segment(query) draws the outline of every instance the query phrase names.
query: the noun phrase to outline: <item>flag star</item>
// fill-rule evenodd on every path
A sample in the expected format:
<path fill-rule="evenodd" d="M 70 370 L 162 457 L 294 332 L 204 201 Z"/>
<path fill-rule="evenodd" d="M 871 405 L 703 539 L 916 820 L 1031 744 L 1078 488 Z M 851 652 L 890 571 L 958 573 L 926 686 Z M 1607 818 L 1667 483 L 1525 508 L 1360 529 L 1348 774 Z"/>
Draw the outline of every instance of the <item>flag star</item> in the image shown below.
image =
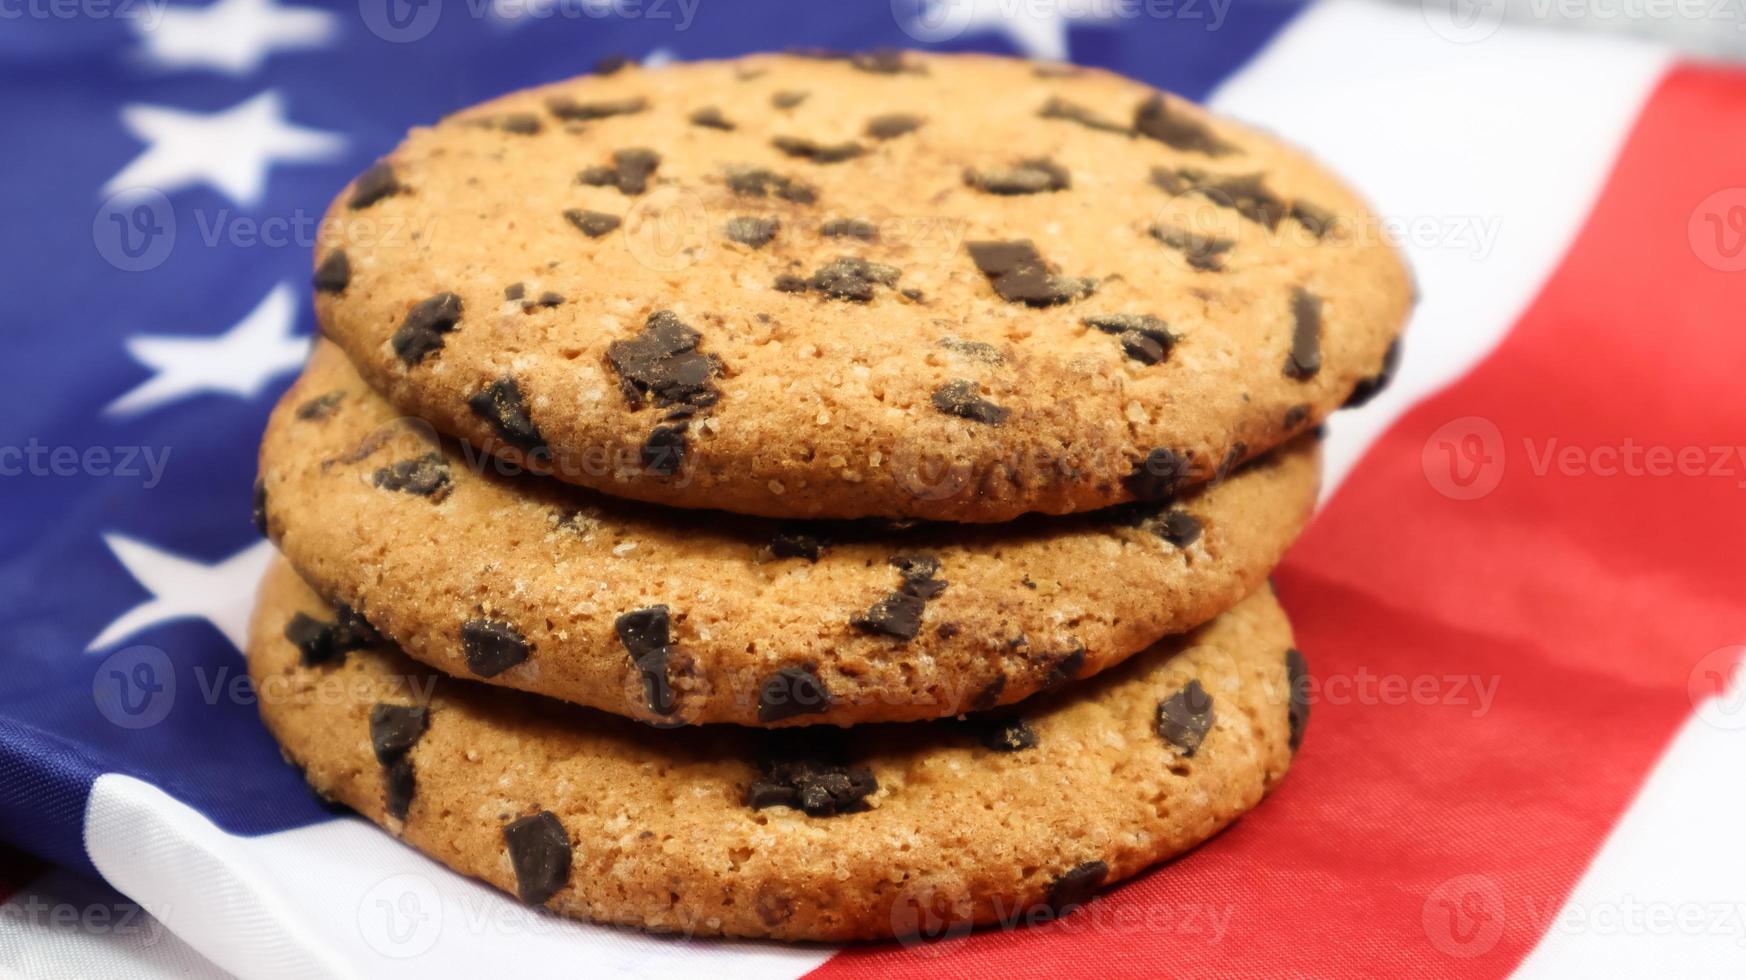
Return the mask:
<path fill-rule="evenodd" d="M 672 64 L 677 60 L 676 52 L 671 47 L 660 47 L 649 52 L 641 61 L 642 67 L 652 69 L 662 68 Z"/>
<path fill-rule="evenodd" d="M 1041 3 L 1010 0 L 922 0 L 923 6 L 914 21 L 925 37 L 930 25 L 946 27 L 954 33 L 999 31 L 1007 35 L 1012 44 L 1028 57 L 1062 62 L 1069 57 L 1068 34 L 1070 21 L 1108 21 L 1115 16 L 1119 0 L 1062 0 Z"/>
<path fill-rule="evenodd" d="M 146 186 L 165 193 L 197 183 L 207 183 L 245 208 L 258 203 L 264 192 L 268 170 L 277 163 L 320 162 L 334 158 L 342 152 L 346 141 L 338 134 L 296 126 L 285 121 L 282 101 L 278 93 L 271 90 L 230 108 L 213 113 L 190 112 L 166 107 L 138 104 L 122 107 L 122 123 L 148 147 L 109 180 L 102 191 L 106 195 Z"/>
<path fill-rule="evenodd" d="M 280 7 L 272 0 L 218 0 L 202 7 L 177 6 L 162 9 L 156 17 L 130 19 L 143 44 L 143 57 L 154 66 L 169 69 L 208 68 L 237 76 L 255 71 L 274 49 L 307 48 L 324 44 L 335 34 L 336 17 L 327 11 L 309 7 Z"/>
<path fill-rule="evenodd" d="M 299 367 L 308 355 L 309 338 L 292 336 L 296 310 L 295 294 L 289 284 L 280 283 L 254 309 L 224 334 L 213 336 L 133 336 L 126 341 L 128 352 L 138 361 L 155 372 L 152 377 L 106 406 L 106 415 L 134 415 L 201 392 L 217 392 L 248 398 L 258 394 L 274 377 Z"/>
<path fill-rule="evenodd" d="M 244 646 L 246 629 L 258 583 L 276 553 L 270 542 L 261 541 L 215 564 L 210 565 L 166 551 L 119 533 L 106 533 L 102 539 L 130 575 L 153 595 L 112 621 L 87 647 L 88 652 L 104 649 L 163 623 L 193 618 L 204 619 L 218 629 L 240 651 Z"/>

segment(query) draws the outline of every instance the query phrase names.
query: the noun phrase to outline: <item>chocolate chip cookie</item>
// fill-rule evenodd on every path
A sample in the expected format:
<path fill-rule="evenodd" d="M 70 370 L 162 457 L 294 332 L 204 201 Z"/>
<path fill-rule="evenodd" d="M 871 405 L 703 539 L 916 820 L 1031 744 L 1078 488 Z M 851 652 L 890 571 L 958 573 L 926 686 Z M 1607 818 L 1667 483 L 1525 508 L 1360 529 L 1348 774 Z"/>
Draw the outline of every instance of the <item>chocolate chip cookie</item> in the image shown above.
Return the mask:
<path fill-rule="evenodd" d="M 905 53 L 867 57 L 758 56 L 648 70 L 633 67 L 512 94 L 417 130 L 334 201 L 316 257 L 317 310 L 324 332 L 348 351 L 368 381 L 403 411 L 509 459 L 546 464 L 557 478 L 641 501 L 786 518 L 918 518 L 983 523 L 1162 499 L 1312 428 L 1341 404 L 1366 399 L 1386 381 L 1413 293 L 1408 273 L 1373 213 L 1337 179 L 1280 141 L 1136 82 L 1098 70 L 1040 71 L 1025 61 L 986 56 Z"/>
<path fill-rule="evenodd" d="M 535 904 L 577 918 L 671 933 L 830 941 L 956 935 L 975 925 L 1028 925 L 1071 912 L 1105 886 L 1195 846 L 1256 805 L 1287 771 L 1308 717 L 1305 680 L 1285 616 L 1265 587 L 1207 626 L 1160 644 L 1095 678 L 1000 713 L 938 722 L 766 733 L 734 727 L 659 731 L 602 713 L 439 675 L 363 635 L 349 634 L 338 653 L 310 659 L 311 622 L 337 628 L 332 610 L 281 561 L 268 572 L 250 633 L 249 664 L 264 721 L 316 791 L 349 806 L 436 860 Z"/>
<path fill-rule="evenodd" d="M 657 507 L 608 497 L 515 468 L 400 414 L 368 386 L 336 346 L 320 341 L 305 372 L 274 411 L 261 450 L 259 498 L 267 532 L 318 591 L 378 626 L 410 655 L 451 674 L 561 698 L 661 725 L 718 722 L 771 726 L 925 719 L 990 708 L 1107 668 L 1160 638 L 1202 624 L 1260 585 L 1312 512 L 1319 476 L 1318 447 L 1312 435 L 1182 496 L 1067 517 L 1035 517 L 1006 525 L 927 524 L 901 527 L 882 521 L 792 522 Z M 513 417 L 514 399 L 492 396 Z"/>

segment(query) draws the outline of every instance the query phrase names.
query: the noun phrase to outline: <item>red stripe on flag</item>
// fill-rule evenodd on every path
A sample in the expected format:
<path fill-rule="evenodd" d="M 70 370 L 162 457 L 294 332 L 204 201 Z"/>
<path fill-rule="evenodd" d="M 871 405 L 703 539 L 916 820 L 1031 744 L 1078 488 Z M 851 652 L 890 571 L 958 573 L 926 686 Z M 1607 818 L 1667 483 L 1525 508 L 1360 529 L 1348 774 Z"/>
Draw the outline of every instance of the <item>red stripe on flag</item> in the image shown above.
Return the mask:
<path fill-rule="evenodd" d="M 911 952 L 890 945 L 850 949 L 814 976 L 969 977 L 1383 975 L 1490 977 L 1508 973 L 1537 942 L 1672 735 L 1693 710 L 1687 682 L 1708 683 L 1699 666 L 1709 651 L 1746 641 L 1746 414 L 1746 270 L 1746 223 L 1746 74 L 1688 67 L 1668 74 L 1644 110 L 1583 232 L 1504 344 L 1464 380 L 1416 407 L 1375 444 L 1280 571 L 1279 586 L 1319 684 L 1308 740 L 1294 772 L 1272 801 L 1199 851 L 1105 896 L 1076 916 L 1043 928 L 988 933 Z"/>

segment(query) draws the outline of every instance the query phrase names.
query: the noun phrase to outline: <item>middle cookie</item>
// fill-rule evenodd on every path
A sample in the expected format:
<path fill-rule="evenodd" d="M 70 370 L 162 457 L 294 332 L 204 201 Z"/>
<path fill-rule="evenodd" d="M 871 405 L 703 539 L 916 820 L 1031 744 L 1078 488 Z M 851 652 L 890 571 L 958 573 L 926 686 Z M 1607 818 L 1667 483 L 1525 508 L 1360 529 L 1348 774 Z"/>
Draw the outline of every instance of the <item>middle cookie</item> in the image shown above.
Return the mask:
<path fill-rule="evenodd" d="M 1003 525 L 801 524 L 636 504 L 521 473 L 470 447 L 437 438 L 426 424 L 402 416 L 367 386 L 337 347 L 321 340 L 303 375 L 274 410 L 261 449 L 256 516 L 299 572 L 338 608 L 333 620 L 302 623 L 304 657 L 320 660 L 363 634 L 352 609 L 415 658 L 451 674 L 556 697 L 662 725 L 726 722 L 766 727 L 920 720 L 991 708 L 1110 666 L 1161 638 L 1205 623 L 1257 588 L 1307 522 L 1319 488 L 1319 446 L 1306 437 L 1175 502 L 1129 505 L 1072 517 L 1029 518 Z"/>

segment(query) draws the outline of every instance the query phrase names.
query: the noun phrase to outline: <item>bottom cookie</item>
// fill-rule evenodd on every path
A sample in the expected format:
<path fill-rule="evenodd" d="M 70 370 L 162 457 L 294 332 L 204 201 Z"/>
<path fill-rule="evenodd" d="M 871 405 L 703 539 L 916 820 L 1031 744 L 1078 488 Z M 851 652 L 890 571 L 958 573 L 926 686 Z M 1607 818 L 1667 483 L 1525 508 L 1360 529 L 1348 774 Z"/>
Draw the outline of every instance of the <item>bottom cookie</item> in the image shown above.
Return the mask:
<path fill-rule="evenodd" d="M 1302 661 L 1282 610 L 1266 587 L 1190 635 L 1169 639 L 1098 676 L 992 715 L 936 722 L 761 731 L 722 726 L 658 730 L 606 714 L 440 675 L 375 640 L 369 627 L 326 606 L 281 559 L 264 580 L 250 635 L 249 666 L 266 724 L 317 792 L 347 805 L 450 867 L 567 916 L 664 932 L 829 941 L 940 934 L 991 924 L 1027 924 L 1067 913 L 1105 886 L 1203 842 L 1257 803 L 1287 770 L 1307 717 Z"/>

